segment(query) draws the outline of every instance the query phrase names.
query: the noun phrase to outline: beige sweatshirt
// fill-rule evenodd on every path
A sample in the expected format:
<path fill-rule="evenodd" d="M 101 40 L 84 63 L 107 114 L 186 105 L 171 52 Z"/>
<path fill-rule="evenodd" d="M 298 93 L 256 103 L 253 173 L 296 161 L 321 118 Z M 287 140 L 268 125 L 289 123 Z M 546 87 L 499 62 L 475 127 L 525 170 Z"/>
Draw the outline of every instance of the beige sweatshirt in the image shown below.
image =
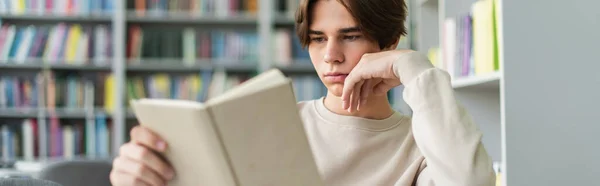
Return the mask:
<path fill-rule="evenodd" d="M 323 103 L 323 98 L 317 100 L 302 102 L 298 104 L 312 150 L 321 175 L 327 185 L 335 186 L 489 186 L 495 185 L 495 176 L 492 166 L 492 162 L 481 142 L 482 135 L 463 108 L 456 102 L 447 72 L 434 68 L 424 55 L 414 52 L 405 55 L 394 64 L 395 72 L 405 85 L 404 99 L 413 110 L 412 118 L 396 113 L 382 121 L 335 114 L 326 108 Z"/>

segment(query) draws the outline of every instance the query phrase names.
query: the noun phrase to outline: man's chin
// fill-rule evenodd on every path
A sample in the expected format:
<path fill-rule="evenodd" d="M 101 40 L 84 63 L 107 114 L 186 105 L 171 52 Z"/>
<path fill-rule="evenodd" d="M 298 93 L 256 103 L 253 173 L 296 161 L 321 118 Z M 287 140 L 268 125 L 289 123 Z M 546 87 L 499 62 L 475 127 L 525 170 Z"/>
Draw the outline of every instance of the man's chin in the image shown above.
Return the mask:
<path fill-rule="evenodd" d="M 328 93 L 330 95 L 337 96 L 335 97 L 340 97 L 342 96 L 343 88 L 343 84 L 335 84 L 331 85 L 327 85 Z"/>

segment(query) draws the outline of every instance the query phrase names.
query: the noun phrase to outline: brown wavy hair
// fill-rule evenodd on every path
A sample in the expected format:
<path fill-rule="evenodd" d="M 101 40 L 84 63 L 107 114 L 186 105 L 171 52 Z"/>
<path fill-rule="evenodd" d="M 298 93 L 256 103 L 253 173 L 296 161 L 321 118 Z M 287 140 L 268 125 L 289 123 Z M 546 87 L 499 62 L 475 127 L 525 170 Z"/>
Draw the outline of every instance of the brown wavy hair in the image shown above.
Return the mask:
<path fill-rule="evenodd" d="M 380 49 L 383 49 L 389 47 L 398 41 L 403 36 L 407 35 L 407 30 L 405 23 L 408 12 L 406 4 L 404 0 L 336 0 L 340 3 L 347 9 L 357 23 L 359 28 L 367 38 L 378 42 Z M 300 4 L 297 11 L 295 20 L 296 32 L 299 38 L 301 45 L 305 48 L 309 45 L 310 41 L 309 33 L 312 7 L 317 0 L 301 0 Z"/>

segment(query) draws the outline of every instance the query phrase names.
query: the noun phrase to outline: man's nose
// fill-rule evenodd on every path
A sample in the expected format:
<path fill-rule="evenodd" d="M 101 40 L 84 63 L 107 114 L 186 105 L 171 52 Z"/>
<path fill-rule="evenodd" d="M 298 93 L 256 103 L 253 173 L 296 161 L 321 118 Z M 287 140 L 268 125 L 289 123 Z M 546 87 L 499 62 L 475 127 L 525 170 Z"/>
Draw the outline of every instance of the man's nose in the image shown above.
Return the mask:
<path fill-rule="evenodd" d="M 343 53 L 340 49 L 340 47 L 336 40 L 329 40 L 327 44 L 326 50 L 324 55 L 323 58 L 326 63 L 339 63 L 344 62 L 344 58 Z"/>

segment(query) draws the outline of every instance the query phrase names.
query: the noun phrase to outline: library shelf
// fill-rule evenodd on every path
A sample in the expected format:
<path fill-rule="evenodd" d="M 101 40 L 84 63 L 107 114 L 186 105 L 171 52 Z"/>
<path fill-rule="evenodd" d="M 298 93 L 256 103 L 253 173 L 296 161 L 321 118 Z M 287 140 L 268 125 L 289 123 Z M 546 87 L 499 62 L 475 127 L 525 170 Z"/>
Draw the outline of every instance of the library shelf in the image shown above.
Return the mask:
<path fill-rule="evenodd" d="M 208 60 L 195 61 L 193 64 L 186 64 L 183 60 L 159 59 L 152 60 L 141 60 L 145 62 L 129 61 L 126 70 L 129 72 L 196 72 L 203 71 L 222 70 L 228 72 L 253 72 L 257 71 L 258 67 L 257 62 L 226 61 Z"/>
<path fill-rule="evenodd" d="M 53 14 L 31 13 L 20 13 L 16 14 L 10 13 L 0 13 L 0 19 L 6 20 L 19 21 L 38 21 L 47 23 L 48 22 L 70 22 L 91 23 L 102 22 L 106 23 L 110 23 L 112 20 L 111 14 L 106 14 L 102 13 L 96 14 L 79 15 L 59 14 Z"/>
<path fill-rule="evenodd" d="M 140 16 L 137 12 L 133 11 L 127 11 L 126 21 L 129 23 L 161 24 L 198 24 L 205 25 L 209 24 L 216 25 L 255 25 L 258 23 L 258 19 L 256 15 L 248 14 L 243 14 L 231 16 L 220 16 L 206 15 L 194 14 L 182 12 L 172 12 L 157 14 L 146 13 Z"/>
<path fill-rule="evenodd" d="M 90 114 L 87 109 L 81 108 L 57 108 L 52 111 L 45 108 L 0 108 L 0 118 L 13 118 L 17 119 L 32 118 L 37 118 L 41 116 L 48 118 L 48 117 L 55 116 L 60 119 L 84 119 L 88 117 L 94 117 L 100 114 L 103 114 L 109 117 L 109 114 L 105 110 L 100 108 L 95 108 Z"/>
<path fill-rule="evenodd" d="M 452 87 L 456 89 L 465 88 L 487 89 L 499 89 L 500 82 L 501 76 L 500 72 L 494 72 L 487 74 L 474 76 L 462 77 L 455 78 L 452 82 Z"/>
<path fill-rule="evenodd" d="M 1 108 L 0 111 L 0 118 L 14 118 L 18 119 L 29 118 L 37 118 L 39 114 L 37 109 L 33 109 L 15 108 Z"/>
<path fill-rule="evenodd" d="M 111 71 L 111 68 L 110 64 L 103 65 L 87 64 L 78 63 L 70 64 L 44 64 L 40 61 L 33 60 L 29 61 L 30 60 L 19 63 L 13 62 L 5 62 L 7 63 L 0 62 L 0 70 L 40 70 L 44 69 L 55 70 L 83 71 Z"/>

